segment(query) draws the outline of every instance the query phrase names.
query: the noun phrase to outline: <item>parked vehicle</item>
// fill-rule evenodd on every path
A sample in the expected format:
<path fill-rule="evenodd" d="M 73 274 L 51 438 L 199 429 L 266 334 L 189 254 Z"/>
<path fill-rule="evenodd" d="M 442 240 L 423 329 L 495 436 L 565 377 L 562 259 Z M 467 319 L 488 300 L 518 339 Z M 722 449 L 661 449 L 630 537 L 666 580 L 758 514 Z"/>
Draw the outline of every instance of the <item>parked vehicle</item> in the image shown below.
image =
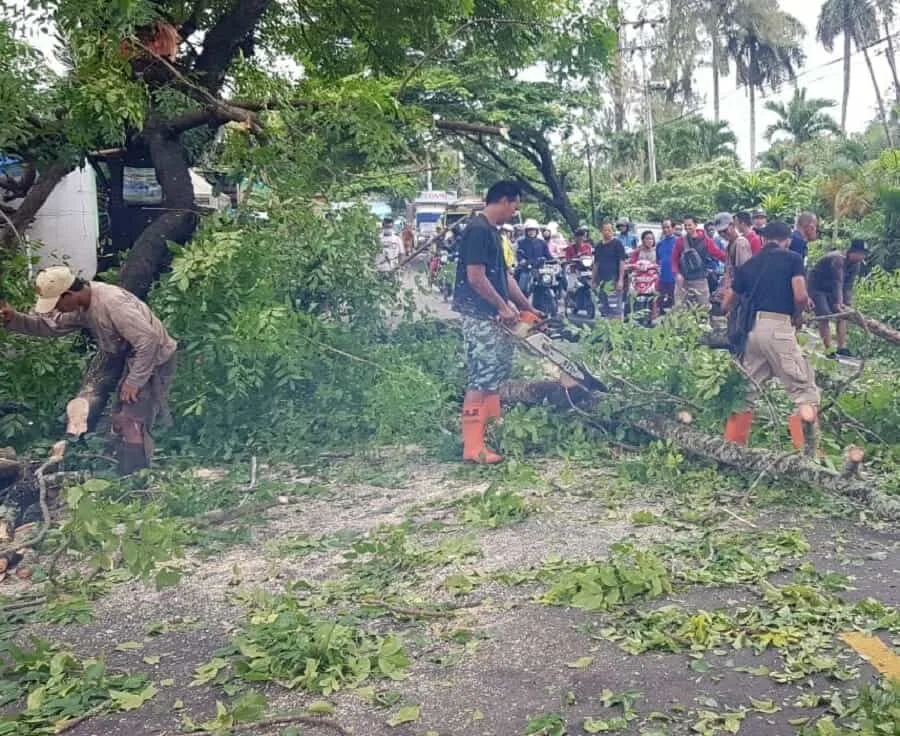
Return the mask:
<path fill-rule="evenodd" d="M 541 260 L 533 270 L 531 302 L 535 309 L 551 317 L 558 316 L 558 296 L 560 288 L 560 276 L 562 272 L 559 266 L 559 262 L 555 260 Z"/>

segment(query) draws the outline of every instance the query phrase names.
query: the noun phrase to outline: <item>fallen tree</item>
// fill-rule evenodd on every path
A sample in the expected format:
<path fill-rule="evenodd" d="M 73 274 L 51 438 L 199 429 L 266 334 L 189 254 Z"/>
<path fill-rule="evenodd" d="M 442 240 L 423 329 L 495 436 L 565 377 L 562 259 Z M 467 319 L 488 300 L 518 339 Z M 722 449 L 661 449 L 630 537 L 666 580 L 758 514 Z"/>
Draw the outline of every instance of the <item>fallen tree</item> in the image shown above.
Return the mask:
<path fill-rule="evenodd" d="M 879 489 L 876 482 L 857 478 L 861 457 L 853 463 L 852 472 L 838 472 L 796 453 L 781 453 L 763 449 L 750 448 L 724 441 L 721 437 L 712 436 L 690 424 L 688 413 L 681 412 L 687 422 L 661 415 L 633 417 L 618 415 L 614 422 L 591 413 L 603 399 L 602 395 L 589 393 L 581 389 L 567 390 L 558 383 L 550 381 L 536 382 L 514 381 L 503 385 L 501 392 L 504 402 L 531 405 L 549 405 L 557 409 L 578 411 L 588 421 L 607 429 L 624 424 L 649 437 L 669 441 L 690 455 L 741 471 L 766 476 L 772 479 L 838 494 L 865 505 L 881 518 L 894 521 L 900 520 L 900 498 L 890 496 Z"/>

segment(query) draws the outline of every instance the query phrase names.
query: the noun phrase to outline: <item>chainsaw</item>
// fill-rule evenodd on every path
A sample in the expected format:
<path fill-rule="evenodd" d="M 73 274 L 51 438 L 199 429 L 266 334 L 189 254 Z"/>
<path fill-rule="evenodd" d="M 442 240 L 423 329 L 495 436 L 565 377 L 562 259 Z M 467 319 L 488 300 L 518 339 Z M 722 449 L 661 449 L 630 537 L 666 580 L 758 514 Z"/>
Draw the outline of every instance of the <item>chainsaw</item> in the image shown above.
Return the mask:
<path fill-rule="evenodd" d="M 505 327 L 506 332 L 515 340 L 516 344 L 528 353 L 540 359 L 548 362 L 561 371 L 563 378 L 561 382 L 566 389 L 577 385 L 589 392 L 607 393 L 608 389 L 604 383 L 591 374 L 585 366 L 557 347 L 554 340 L 563 340 L 574 343 L 580 341 L 580 335 L 569 328 L 559 319 L 540 320 L 529 313 L 523 313 L 521 321 L 513 328 Z"/>

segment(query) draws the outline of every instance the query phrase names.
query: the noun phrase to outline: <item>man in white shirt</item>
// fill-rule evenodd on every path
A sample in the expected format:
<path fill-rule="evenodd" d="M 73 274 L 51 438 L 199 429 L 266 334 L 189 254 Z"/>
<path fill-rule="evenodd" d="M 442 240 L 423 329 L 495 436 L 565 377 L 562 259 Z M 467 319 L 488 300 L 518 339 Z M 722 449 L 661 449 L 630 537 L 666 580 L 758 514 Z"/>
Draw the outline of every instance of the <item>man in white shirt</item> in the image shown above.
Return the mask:
<path fill-rule="evenodd" d="M 386 217 L 382 222 L 382 231 L 380 240 L 381 244 L 381 251 L 376 258 L 375 266 L 379 272 L 388 273 L 394 271 L 399 265 L 403 250 L 402 238 L 394 231 L 394 220 L 390 217 Z"/>

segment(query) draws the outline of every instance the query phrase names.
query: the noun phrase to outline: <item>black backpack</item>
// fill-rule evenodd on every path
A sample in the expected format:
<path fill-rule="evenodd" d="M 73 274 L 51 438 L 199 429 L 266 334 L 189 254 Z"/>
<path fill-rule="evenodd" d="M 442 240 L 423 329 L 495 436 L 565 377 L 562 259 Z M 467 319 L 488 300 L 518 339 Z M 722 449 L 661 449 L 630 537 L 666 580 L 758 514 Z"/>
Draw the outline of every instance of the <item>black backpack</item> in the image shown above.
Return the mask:
<path fill-rule="evenodd" d="M 765 272 L 762 268 L 751 291 L 747 294 L 734 293 L 735 299 L 728 315 L 728 334 L 729 348 L 733 355 L 740 359 L 744 355 L 748 338 L 753 327 L 756 314 L 754 299 Z M 759 254 L 756 258 L 761 258 L 763 254 Z"/>
<path fill-rule="evenodd" d="M 694 245 L 692 240 L 686 237 L 683 239 L 683 249 L 680 258 L 679 265 L 681 273 L 685 280 L 691 281 L 696 280 L 705 279 L 706 275 L 706 258 L 707 254 L 704 240 L 701 251 L 698 247 Z"/>

